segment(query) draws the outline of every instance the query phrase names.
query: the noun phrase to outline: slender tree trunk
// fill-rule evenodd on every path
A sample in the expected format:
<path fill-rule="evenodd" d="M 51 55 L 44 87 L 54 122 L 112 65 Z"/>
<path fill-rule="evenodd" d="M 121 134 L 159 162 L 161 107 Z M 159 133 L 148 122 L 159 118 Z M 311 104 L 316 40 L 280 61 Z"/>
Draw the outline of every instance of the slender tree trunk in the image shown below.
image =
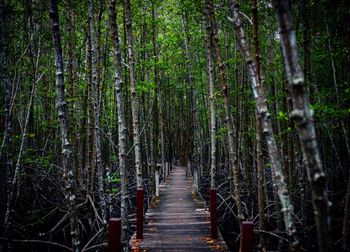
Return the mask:
<path fill-rule="evenodd" d="M 256 109 L 255 113 L 256 145 L 256 158 L 257 162 L 258 182 L 258 195 L 259 217 L 259 227 L 261 230 L 265 230 L 265 177 L 264 166 L 263 153 L 262 142 L 261 135 L 262 137 L 261 123 L 261 119 L 260 115 Z M 253 36 L 255 56 L 255 60 L 257 71 L 257 76 L 260 86 L 262 81 L 261 76 L 261 63 L 259 41 L 258 11 L 257 4 L 257 0 L 252 0 L 253 27 Z M 259 244 L 261 251 L 266 252 L 266 243 L 265 236 L 262 232 L 259 236 Z"/>
<path fill-rule="evenodd" d="M 95 36 L 93 8 L 93 0 L 89 0 L 88 11 L 89 21 L 89 25 L 91 44 L 92 68 L 93 95 L 94 107 L 94 131 L 96 156 L 97 176 L 98 186 L 99 206 L 100 204 L 101 217 L 103 224 L 106 224 L 107 211 L 106 207 L 106 203 L 104 191 L 104 170 L 102 161 L 101 140 L 100 117 L 99 87 L 98 78 L 98 73 L 97 56 L 98 54 L 96 50 L 95 43 Z"/>
<path fill-rule="evenodd" d="M 131 100 L 132 117 L 133 129 L 133 135 L 135 158 L 135 164 L 137 179 L 137 187 L 143 187 L 142 171 L 141 156 L 140 147 L 140 143 L 138 111 L 138 105 L 139 107 L 136 88 L 135 73 L 134 59 L 133 52 L 133 43 L 132 26 L 132 22 L 130 0 L 125 0 L 126 22 L 126 26 L 128 53 L 129 64 L 130 78 Z"/>
<path fill-rule="evenodd" d="M 65 195 L 68 205 L 68 210 L 70 221 L 72 244 L 73 251 L 76 252 L 80 251 L 81 244 L 80 239 L 80 234 L 76 201 L 76 190 L 75 175 L 72 168 L 72 146 L 69 139 L 69 134 L 67 122 L 67 111 L 65 98 L 64 77 L 64 71 L 60 32 L 59 25 L 59 20 L 57 4 L 56 0 L 51 0 L 50 9 L 51 26 L 55 51 L 56 77 L 56 87 L 57 97 L 58 117 L 60 124 L 62 147 L 63 169 L 63 176 L 65 183 Z"/>
<path fill-rule="evenodd" d="M 315 213 L 315 219 L 317 227 L 319 250 L 323 252 L 329 250 L 330 240 L 330 220 L 329 203 L 326 188 L 326 180 L 321 161 L 318 148 L 315 131 L 313 113 L 308 106 L 309 100 L 306 89 L 303 72 L 299 62 L 298 52 L 295 33 L 293 29 L 289 4 L 287 0 L 275 0 L 275 8 L 280 29 L 281 43 L 284 59 L 285 71 L 293 103 L 293 111 L 289 114 L 294 120 L 299 136 L 301 147 L 306 163 L 306 167 L 309 183 L 311 188 L 313 204 Z"/>
<path fill-rule="evenodd" d="M 13 192 L 11 192 L 13 176 L 13 166 L 12 133 L 11 103 L 12 97 L 12 87 L 10 82 L 9 71 L 9 63 L 8 40 L 8 30 L 7 32 L 8 18 L 7 7 L 4 0 L 0 0 L 0 22 L 2 50 L 1 54 L 2 72 L 2 82 L 4 87 L 5 99 L 5 125 L 4 140 L 3 142 L 5 147 L 7 176 L 7 197 L 6 210 L 4 222 L 4 237 L 11 239 L 12 234 L 11 229 L 12 224 L 11 215 L 11 208 L 13 196 Z M 3 250 L 11 250 L 9 242 Z"/>
<path fill-rule="evenodd" d="M 122 89 L 123 87 L 123 82 L 121 74 L 121 55 L 119 37 L 118 25 L 116 21 L 117 17 L 115 10 L 116 6 L 116 0 L 111 0 L 109 5 L 110 13 L 110 24 L 112 32 L 112 42 L 114 50 L 115 79 L 116 98 L 117 102 L 118 120 L 118 142 L 119 164 L 120 173 L 121 181 L 121 207 L 122 229 L 123 230 L 121 239 L 123 244 L 123 247 L 126 251 L 128 247 L 128 236 L 129 224 L 128 220 L 129 206 L 128 179 L 126 168 L 126 127 L 124 105 L 124 101 Z"/>
<path fill-rule="evenodd" d="M 190 116 L 189 114 L 190 120 L 190 128 L 191 140 L 189 146 L 190 150 L 189 151 L 189 159 L 191 163 L 194 162 L 197 164 L 193 166 L 194 172 L 194 182 L 196 190 L 198 190 L 198 184 L 199 184 L 197 171 L 198 167 L 198 161 L 199 147 L 198 138 L 199 140 L 198 125 L 197 113 L 196 106 L 196 91 L 194 87 L 193 74 L 193 70 L 191 53 L 190 48 L 190 41 L 188 28 L 187 17 L 187 13 L 184 14 L 181 18 L 184 35 L 184 42 L 185 54 L 187 62 L 186 66 L 188 72 L 187 77 L 190 89 Z M 195 155 L 196 150 L 198 153 Z M 195 156 L 197 158 L 194 160 Z"/>
<path fill-rule="evenodd" d="M 159 124 L 157 123 L 159 114 L 158 113 L 158 85 L 155 85 L 154 92 L 154 102 L 153 121 L 150 126 L 151 128 L 150 134 L 152 163 L 151 161 L 151 165 L 152 175 L 154 178 L 155 196 L 158 197 L 159 195 L 159 170 L 157 166 L 157 162 L 158 148 L 157 149 L 158 141 L 157 142 L 158 134 L 158 128 Z M 157 43 L 156 38 L 157 34 L 156 27 L 156 17 L 157 19 L 155 2 L 153 0 L 152 3 L 152 37 L 153 51 L 153 55 L 157 62 Z M 154 76 L 156 84 L 158 83 L 156 78 L 158 78 L 158 68 L 156 64 L 154 66 Z"/>
<path fill-rule="evenodd" d="M 292 205 L 288 189 L 283 172 L 275 138 L 272 128 L 272 122 L 270 114 L 269 114 L 266 102 L 264 86 L 260 82 L 257 73 L 257 68 L 251 55 L 239 15 L 239 8 L 237 3 L 235 0 L 231 0 L 230 3 L 231 3 L 230 7 L 232 12 L 232 21 L 235 26 L 237 39 L 240 45 L 251 80 L 252 87 L 258 113 L 261 118 L 263 131 L 267 144 L 271 164 L 273 173 L 273 183 L 277 190 L 278 196 L 281 202 L 285 225 L 289 237 L 293 239 L 292 248 L 297 249 L 298 245 L 298 240 L 296 236 L 296 232 L 293 215 L 293 205 Z"/>
<path fill-rule="evenodd" d="M 343 247 L 345 250 L 348 249 L 349 231 L 349 218 L 350 210 L 349 212 L 350 198 L 350 171 L 348 171 L 348 181 L 347 190 L 344 199 L 344 207 L 343 222 L 342 233 Z M 329 55 L 331 62 L 333 82 L 336 98 L 336 102 L 339 109 L 340 107 L 340 103 L 337 76 L 334 59 L 333 52 L 331 44 L 331 38 L 330 36 L 328 24 L 326 24 L 327 40 L 327 47 L 329 54 Z M 348 134 L 347 130 L 345 126 L 344 120 L 340 120 L 341 127 L 343 132 L 344 139 L 348 157 L 350 157 L 350 147 Z"/>
<path fill-rule="evenodd" d="M 68 90 L 67 97 L 69 101 L 67 105 L 68 113 L 68 121 L 70 122 L 69 129 L 72 134 L 71 138 L 75 141 L 72 143 L 75 149 L 73 156 L 75 161 L 73 164 L 74 173 L 76 174 L 78 184 L 80 189 L 82 186 L 82 175 L 81 170 L 83 165 L 82 162 L 83 154 L 82 156 L 81 140 L 80 131 L 81 125 L 79 104 L 79 100 L 75 94 L 76 89 L 75 85 L 77 78 L 77 61 L 75 51 L 75 38 L 74 40 L 76 34 L 75 29 L 75 18 L 73 10 L 74 6 L 72 0 L 69 0 L 67 4 L 68 22 L 68 51 L 67 78 Z"/>
<path fill-rule="evenodd" d="M 29 47 L 29 51 L 31 64 L 33 68 L 32 72 L 30 76 L 32 83 L 30 91 L 31 94 L 32 92 L 32 88 L 36 85 L 33 83 L 37 81 L 33 75 L 34 74 L 36 70 L 35 65 L 36 67 L 35 58 L 35 50 L 37 50 L 37 45 L 34 37 L 36 32 L 35 29 L 35 25 L 33 13 L 33 4 L 32 0 L 27 0 L 26 4 L 27 4 L 28 17 L 29 29 L 29 40 L 31 41 Z M 29 114 L 28 131 L 30 132 L 34 132 L 34 103 L 32 103 Z M 26 139 L 28 145 L 34 146 L 33 145 L 33 140 L 35 139 L 28 138 L 30 139 Z"/>
<path fill-rule="evenodd" d="M 261 230 L 265 230 L 266 228 L 265 208 L 266 204 L 265 199 L 265 181 L 266 183 L 265 177 L 265 173 L 263 155 L 263 149 L 261 135 L 262 137 L 262 132 L 261 119 L 260 115 L 256 109 L 255 117 L 256 121 L 255 127 L 256 133 L 256 152 L 258 180 L 258 197 L 259 219 L 259 229 Z M 259 236 L 259 246 L 261 250 L 261 251 L 265 252 L 266 250 L 266 241 L 265 234 L 261 233 Z"/>
<path fill-rule="evenodd" d="M 346 194 L 344 198 L 345 202 L 344 203 L 343 224 L 342 228 L 343 246 L 344 250 L 347 250 L 349 246 L 349 239 L 348 241 L 349 233 L 349 224 L 350 206 L 350 173 L 348 170 L 349 175 L 348 176 L 348 181 Z"/>
<path fill-rule="evenodd" d="M 234 182 L 234 196 L 237 206 L 238 217 L 240 222 L 244 220 L 244 217 L 242 209 L 241 194 L 239 172 L 238 165 L 238 161 L 236 155 L 236 151 L 235 147 L 234 138 L 233 122 L 231 116 L 230 102 L 229 93 L 229 87 L 227 83 L 226 73 L 225 66 L 221 58 L 221 52 L 219 40 L 219 36 L 216 22 L 215 17 L 214 8 L 212 0 L 206 0 L 206 7 L 207 17 L 211 23 L 211 32 L 213 37 L 212 44 L 215 50 L 215 54 L 218 65 L 219 71 L 219 84 L 224 101 L 225 113 L 225 119 L 228 135 L 227 134 L 228 142 L 229 156 L 230 166 L 232 171 Z"/>
<path fill-rule="evenodd" d="M 32 82 L 33 86 L 32 86 L 25 119 L 21 138 L 20 146 L 18 156 L 13 174 L 12 175 L 12 180 L 9 185 L 8 197 L 6 206 L 5 219 L 9 221 L 7 224 L 5 220 L 5 225 L 10 224 L 8 228 L 11 228 L 11 213 L 13 210 L 13 206 L 16 199 L 15 198 L 16 193 L 19 194 L 19 191 L 16 190 L 17 186 L 17 183 L 19 179 L 20 167 L 21 169 L 20 165 L 23 153 L 25 146 L 27 132 L 30 119 L 34 95 L 36 91 L 36 87 L 42 76 L 41 74 L 41 77 L 37 79 L 38 71 L 37 73 L 38 67 L 38 61 L 40 56 L 40 52 L 38 52 L 37 59 L 35 66 L 34 81 Z"/>
<path fill-rule="evenodd" d="M 181 18 L 181 24 L 184 36 L 184 45 L 186 61 L 187 75 L 187 79 L 189 86 L 189 97 L 190 95 L 189 102 L 189 112 L 190 134 L 190 138 L 189 153 L 191 157 L 188 159 L 192 160 L 193 152 L 195 145 L 195 135 L 196 133 L 195 128 L 197 123 L 196 118 L 195 97 L 195 93 L 193 81 L 192 66 L 192 61 L 190 49 L 190 40 L 188 28 L 187 18 L 187 14 L 186 12 L 181 15 L 180 20 Z"/>
<path fill-rule="evenodd" d="M 159 79 L 158 78 L 159 94 L 159 100 L 158 98 L 159 104 L 159 120 L 160 138 L 161 156 L 161 161 L 163 173 L 163 178 L 165 182 L 166 177 L 165 166 L 165 138 L 164 131 L 165 127 L 164 118 L 164 104 L 160 87 L 161 87 L 161 83 Z"/>
<path fill-rule="evenodd" d="M 92 96 L 93 91 L 92 70 L 92 59 L 91 42 L 91 38 L 90 29 L 86 32 L 88 33 L 87 44 L 87 60 L 86 58 L 87 64 L 87 95 L 86 100 L 87 120 L 88 124 L 87 129 L 87 137 L 86 141 L 88 157 L 87 162 L 87 172 L 88 170 L 87 183 L 88 194 L 92 197 L 94 189 L 95 179 L 95 166 L 94 164 L 96 159 L 95 150 L 95 145 L 89 143 L 94 143 L 94 115 L 92 111 L 94 106 L 89 102 L 93 100 L 93 94 Z"/>
<path fill-rule="evenodd" d="M 88 143 L 89 137 L 89 103 L 89 73 L 87 73 L 86 80 L 87 80 L 87 84 L 84 91 L 83 99 L 82 103 L 83 117 L 81 121 L 82 128 L 81 126 L 82 138 L 82 179 L 83 183 L 82 184 L 82 188 L 86 193 L 87 194 L 89 189 L 88 185 L 89 177 L 89 141 Z M 86 51 L 86 66 L 87 72 L 89 68 L 87 66 L 89 63 L 89 54 L 87 49 Z M 86 44 L 89 45 L 88 41 Z M 89 40 L 88 38 L 87 41 Z"/>
<path fill-rule="evenodd" d="M 211 177 L 211 188 L 215 188 L 216 161 L 216 119 L 215 98 L 214 75 L 214 66 L 211 48 L 212 48 L 211 30 L 210 25 L 208 18 L 206 18 L 206 37 L 205 42 L 206 46 L 206 50 L 207 68 L 209 84 L 209 91 L 210 113 L 210 131 L 211 153 L 211 167 L 210 171 Z"/>

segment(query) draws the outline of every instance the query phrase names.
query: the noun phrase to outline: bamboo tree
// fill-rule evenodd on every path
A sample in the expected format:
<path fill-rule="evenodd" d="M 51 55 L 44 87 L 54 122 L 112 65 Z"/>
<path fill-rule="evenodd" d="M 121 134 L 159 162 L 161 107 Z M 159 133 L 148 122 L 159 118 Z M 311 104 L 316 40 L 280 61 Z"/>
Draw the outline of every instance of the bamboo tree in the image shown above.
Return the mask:
<path fill-rule="evenodd" d="M 63 176 L 65 183 L 65 196 L 67 201 L 71 232 L 72 244 L 72 248 L 74 252 L 79 252 L 81 247 L 80 234 L 76 201 L 76 188 L 75 175 L 72 166 L 72 146 L 70 142 L 69 135 L 67 117 L 67 111 L 65 98 L 64 77 L 64 69 L 62 52 L 61 41 L 57 3 L 56 0 L 51 0 L 50 7 L 50 12 L 51 26 L 53 38 L 55 53 L 56 75 L 56 89 L 57 97 L 58 117 L 60 124 L 62 148 L 63 160 L 62 159 L 63 169 Z"/>
<path fill-rule="evenodd" d="M 317 228 L 319 251 L 325 252 L 329 250 L 330 241 L 329 237 L 330 233 L 330 222 L 329 203 L 326 188 L 326 178 L 324 174 L 317 143 L 314 123 L 313 112 L 309 107 L 309 99 L 306 90 L 304 75 L 299 60 L 295 32 L 293 28 L 290 9 L 289 2 L 285 0 L 275 0 L 275 8 L 280 30 L 280 38 L 284 59 L 285 71 L 288 82 L 288 87 L 290 91 L 293 103 L 293 109 L 290 114 L 290 117 L 293 118 L 298 132 L 301 147 L 306 163 L 306 167 L 309 183 L 311 188 L 314 211 Z"/>

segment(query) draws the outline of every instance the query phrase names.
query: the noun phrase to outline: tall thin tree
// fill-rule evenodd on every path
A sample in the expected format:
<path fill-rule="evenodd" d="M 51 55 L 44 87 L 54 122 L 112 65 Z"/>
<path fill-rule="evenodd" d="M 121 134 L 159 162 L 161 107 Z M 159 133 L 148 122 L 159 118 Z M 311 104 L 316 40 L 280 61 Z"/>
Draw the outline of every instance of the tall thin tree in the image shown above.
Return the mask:
<path fill-rule="evenodd" d="M 239 172 L 238 165 L 238 160 L 236 154 L 236 146 L 234 140 L 234 136 L 233 123 L 231 113 L 231 108 L 229 92 L 229 87 L 227 81 L 226 71 L 226 67 L 222 59 L 221 52 L 220 42 L 219 37 L 219 33 L 216 22 L 214 9 L 214 5 L 212 0 L 206 0 L 206 9 L 207 17 L 210 21 L 211 27 L 212 40 L 212 44 L 218 66 L 218 76 L 219 80 L 218 80 L 221 93 L 224 99 L 225 117 L 225 121 L 227 129 L 228 148 L 229 154 L 229 160 L 230 168 L 232 172 L 234 183 L 234 195 L 235 201 L 237 205 L 238 218 L 240 222 L 244 220 L 243 209 L 242 211 L 241 193 Z"/>
<path fill-rule="evenodd" d="M 261 117 L 257 110 L 255 110 L 255 117 L 256 123 L 255 127 L 256 141 L 256 158 L 258 178 L 258 195 L 259 217 L 259 228 L 264 231 L 265 227 L 265 191 L 265 176 L 263 154 L 262 137 L 261 122 Z M 257 0 L 252 0 L 253 27 L 253 37 L 255 56 L 255 60 L 257 72 L 257 77 L 260 85 L 262 85 L 261 82 L 263 81 L 261 77 L 261 65 L 259 39 L 258 11 Z M 259 244 L 261 251 L 266 252 L 266 245 L 265 236 L 262 232 L 259 236 Z"/>
<path fill-rule="evenodd" d="M 312 194 L 313 205 L 315 213 L 315 219 L 317 228 L 319 251 L 325 252 L 329 250 L 330 240 L 330 220 L 329 203 L 326 188 L 326 178 L 324 173 L 317 143 L 314 122 L 313 112 L 309 107 L 309 99 L 306 88 L 304 75 L 300 64 L 295 32 L 292 23 L 292 17 L 290 7 L 290 2 L 287 0 L 275 0 L 275 8 L 280 31 L 280 40 L 284 59 L 285 71 L 293 104 L 293 109 L 290 114 L 290 117 L 293 118 L 298 132 L 301 147 L 306 164 L 307 175 Z"/>
<path fill-rule="evenodd" d="M 133 51 L 133 45 L 132 24 L 132 20 L 131 11 L 130 0 L 124 0 L 126 17 L 126 31 L 127 39 L 128 55 L 129 65 L 130 81 L 131 99 L 131 103 L 133 130 L 134 151 L 135 155 L 135 164 L 137 180 L 137 187 L 143 187 L 141 156 L 140 147 L 139 113 L 138 105 L 139 107 L 136 87 L 135 72 L 135 67 Z"/>
<path fill-rule="evenodd" d="M 215 97 L 214 74 L 214 66 L 212 52 L 211 47 L 212 49 L 212 39 L 211 32 L 210 23 L 208 18 L 206 18 L 206 33 L 205 42 L 206 52 L 207 70 L 208 74 L 209 92 L 210 114 L 210 134 L 211 166 L 210 170 L 211 180 L 210 185 L 211 183 L 211 188 L 215 188 L 216 160 L 216 120 Z"/>
<path fill-rule="evenodd" d="M 101 212 L 101 216 L 103 224 L 107 223 L 106 222 L 106 218 L 107 214 L 106 209 L 106 204 L 104 190 L 104 171 L 102 161 L 101 139 L 100 118 L 100 111 L 99 92 L 98 69 L 98 65 L 97 61 L 98 56 L 97 51 L 95 44 L 95 34 L 94 21 L 93 0 L 89 0 L 88 11 L 89 21 L 89 25 L 91 44 L 92 70 L 93 93 L 94 111 L 94 138 L 96 154 L 97 177 L 98 185 L 98 192 L 100 208 Z"/>
<path fill-rule="evenodd" d="M 76 181 L 74 172 L 72 168 L 72 146 L 70 142 L 67 118 L 67 110 L 65 97 L 64 74 L 64 70 L 61 41 L 57 3 L 57 0 L 51 0 L 50 7 L 50 12 L 51 26 L 53 38 L 55 54 L 56 74 L 56 85 L 58 116 L 60 125 L 62 148 L 62 152 L 63 176 L 65 184 L 65 195 L 67 202 L 70 221 L 72 244 L 72 248 L 74 252 L 79 252 L 81 247 L 80 235 L 76 199 Z"/>
<path fill-rule="evenodd" d="M 292 248 L 298 248 L 298 240 L 296 236 L 296 232 L 293 215 L 293 207 L 283 172 L 280 158 L 272 126 L 272 120 L 267 105 L 265 94 L 265 88 L 259 80 L 257 73 L 257 68 L 249 48 L 245 33 L 242 27 L 242 23 L 239 16 L 239 6 L 235 0 L 230 0 L 230 7 L 232 14 L 232 21 L 235 26 L 236 38 L 238 40 L 242 53 L 244 56 L 245 61 L 251 81 L 251 85 L 256 103 L 256 108 L 262 121 L 262 127 L 265 137 L 268 149 L 269 156 L 273 173 L 273 183 L 277 190 L 277 193 L 282 206 L 282 210 L 284 218 L 285 227 L 288 233 L 288 235 L 293 241 Z"/>
<path fill-rule="evenodd" d="M 117 21 L 116 8 L 116 0 L 111 0 L 109 7 L 110 12 L 109 14 L 111 31 L 112 42 L 114 50 L 115 81 L 116 96 L 118 117 L 118 147 L 119 165 L 121 181 L 121 208 L 122 230 L 122 235 L 121 239 L 124 248 L 127 248 L 129 223 L 128 221 L 129 205 L 128 179 L 126 167 L 126 126 L 124 106 L 123 90 L 123 82 L 121 74 L 121 63 L 122 65 L 119 37 L 119 33 Z"/>
<path fill-rule="evenodd" d="M 4 224 L 4 236 L 9 239 L 11 235 L 11 219 L 10 212 L 13 196 L 11 192 L 13 176 L 13 169 L 12 136 L 12 122 L 11 113 L 12 87 L 10 82 L 9 69 L 9 63 L 8 40 L 8 13 L 7 6 L 4 0 L 0 0 L 0 18 L 1 40 L 1 61 L 2 65 L 1 69 L 2 77 L 1 79 L 4 87 L 5 99 L 5 126 L 4 139 L 2 145 L 5 145 L 6 155 L 7 183 L 7 198 L 6 209 Z M 1 160 L 2 147 L 0 153 L 0 158 Z"/>

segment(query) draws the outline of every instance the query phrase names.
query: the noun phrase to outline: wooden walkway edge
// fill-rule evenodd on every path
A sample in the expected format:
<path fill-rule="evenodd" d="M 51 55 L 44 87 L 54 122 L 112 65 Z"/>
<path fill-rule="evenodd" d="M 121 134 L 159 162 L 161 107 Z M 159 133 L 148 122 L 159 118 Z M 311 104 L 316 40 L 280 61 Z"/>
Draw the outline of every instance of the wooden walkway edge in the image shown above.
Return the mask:
<path fill-rule="evenodd" d="M 225 251 L 229 251 L 219 232 L 218 239 L 211 239 L 210 220 L 210 214 L 204 201 L 195 193 L 192 179 L 185 176 L 185 167 L 174 167 L 170 175 L 167 179 L 160 187 L 160 197 L 146 214 L 143 239 L 136 239 L 136 234 L 134 234 L 130 241 L 131 251 Z"/>

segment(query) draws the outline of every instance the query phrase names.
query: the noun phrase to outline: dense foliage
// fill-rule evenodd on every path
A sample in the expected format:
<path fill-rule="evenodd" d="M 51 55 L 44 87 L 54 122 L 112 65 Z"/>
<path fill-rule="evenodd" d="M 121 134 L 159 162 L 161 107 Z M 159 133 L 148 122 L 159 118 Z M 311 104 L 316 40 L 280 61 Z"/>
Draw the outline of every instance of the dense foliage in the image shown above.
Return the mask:
<path fill-rule="evenodd" d="M 211 144 L 210 99 L 214 98 L 216 110 L 216 185 L 220 194 L 218 201 L 221 230 L 231 249 L 237 249 L 240 219 L 237 215 L 235 184 L 230 161 L 224 97 L 220 85 L 220 66 L 212 44 L 215 90 L 213 98 L 209 94 L 206 42 L 207 1 L 175 0 L 133 0 L 130 7 L 132 20 L 134 70 L 138 108 L 141 160 L 144 187 L 149 201 L 155 193 L 155 173 L 157 166 L 169 163 L 185 166 L 190 165 L 193 172 L 198 172 L 200 192 L 205 199 L 210 185 Z M 1 139 L 0 160 L 0 212 L 2 217 L 1 244 L 15 251 L 30 247 L 34 251 L 62 250 L 71 248 L 70 211 L 67 201 L 66 167 L 62 164 L 64 157 L 57 90 L 54 43 L 49 11 L 49 1 L 35 0 L 1 0 L 1 80 L 0 135 Z M 108 0 L 92 1 L 93 28 L 89 22 L 89 1 L 62 0 L 57 3 L 64 68 L 65 109 L 70 145 L 72 151 L 71 162 L 76 208 L 82 249 L 104 250 L 106 243 L 106 217 L 121 215 L 121 183 L 127 183 L 130 196 L 130 227 L 126 238 L 132 234 L 136 180 L 133 128 L 130 59 L 128 52 L 127 1 L 116 1 L 117 24 L 119 29 L 121 64 L 126 130 L 126 181 L 121 179 L 118 152 L 118 116 L 115 81 L 115 62 Z M 349 144 L 350 116 L 350 1 L 312 0 L 290 1 L 299 54 L 310 101 L 308 105 L 314 115 L 318 146 L 326 178 L 326 186 L 330 207 L 331 230 L 330 244 L 340 251 L 350 249 L 350 148 Z M 249 74 L 235 32 L 229 1 L 213 1 L 222 59 L 228 83 L 234 144 L 240 182 L 240 199 L 242 203 L 243 218 L 253 220 L 261 241 L 256 244 L 261 251 L 287 251 L 293 240 L 287 233 L 276 192 L 267 143 L 263 139 L 265 225 L 262 231 L 259 223 L 257 151 L 257 134 L 262 134 L 256 125 L 256 105 L 251 87 Z M 318 246 L 311 191 L 306 172 L 305 163 L 296 128 L 290 116 L 292 105 L 281 48 L 279 29 L 273 0 L 257 1 L 261 73 L 279 153 L 294 210 L 298 247 L 307 251 L 316 251 Z M 254 40 L 252 1 L 240 1 L 240 16 L 247 40 L 253 52 Z M 98 157 L 97 141 L 101 141 L 101 164 Z M 100 123 L 96 130 L 96 119 Z"/>

